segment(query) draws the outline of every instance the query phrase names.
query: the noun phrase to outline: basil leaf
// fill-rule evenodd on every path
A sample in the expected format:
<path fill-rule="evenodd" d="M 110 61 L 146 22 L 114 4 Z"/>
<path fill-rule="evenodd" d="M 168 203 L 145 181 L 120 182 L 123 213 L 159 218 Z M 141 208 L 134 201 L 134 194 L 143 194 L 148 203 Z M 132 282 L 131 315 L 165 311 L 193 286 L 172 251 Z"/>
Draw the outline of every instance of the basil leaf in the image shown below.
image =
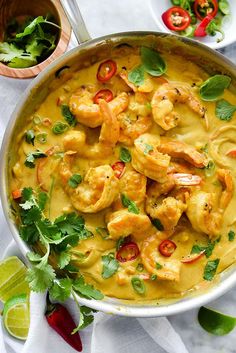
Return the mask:
<path fill-rule="evenodd" d="M 231 243 L 235 238 L 235 232 L 232 230 L 230 230 L 228 234 L 228 239 Z"/>
<path fill-rule="evenodd" d="M 123 206 L 128 208 L 128 211 L 135 214 L 139 214 L 139 209 L 134 201 L 130 200 L 128 197 L 123 194 L 122 193 L 121 198 L 122 204 Z"/>
<path fill-rule="evenodd" d="M 204 274 L 203 278 L 208 281 L 211 281 L 213 278 L 215 276 L 218 265 L 219 265 L 220 259 L 214 259 L 216 260 L 212 260 L 208 261 L 204 269 Z"/>
<path fill-rule="evenodd" d="M 62 122 L 59 121 L 55 123 L 52 128 L 52 132 L 56 135 L 58 135 L 63 133 L 68 130 L 68 126 L 69 128 L 68 124 L 66 124 Z"/>
<path fill-rule="evenodd" d="M 79 174 L 73 174 L 68 181 L 68 185 L 72 188 L 74 189 L 78 187 L 77 186 L 82 182 L 82 176 Z"/>
<path fill-rule="evenodd" d="M 27 130 L 25 134 L 25 140 L 28 144 L 32 144 L 34 146 L 35 135 L 33 130 Z"/>
<path fill-rule="evenodd" d="M 221 99 L 216 103 L 216 107 L 215 112 L 216 116 L 221 120 L 225 121 L 229 121 L 231 120 L 233 115 L 236 110 L 236 105 L 233 105 L 227 101 L 223 99 Z"/>
<path fill-rule="evenodd" d="M 154 219 L 153 218 L 152 223 L 159 231 L 163 231 L 164 229 L 164 227 L 159 219 Z"/>
<path fill-rule="evenodd" d="M 143 295 L 144 295 L 146 290 L 145 286 L 143 282 L 143 280 L 142 280 L 138 277 L 134 277 L 131 279 L 131 283 L 133 287 L 133 288 L 138 294 Z"/>
<path fill-rule="evenodd" d="M 131 161 L 132 158 L 131 155 L 128 149 L 124 147 L 121 147 L 120 152 L 120 160 L 126 163 L 132 162 Z"/>
<path fill-rule="evenodd" d="M 75 116 L 71 113 L 68 105 L 63 104 L 61 107 L 61 112 L 64 117 L 66 121 L 70 126 L 75 127 L 77 123 Z"/>
<path fill-rule="evenodd" d="M 114 254 L 110 253 L 110 254 L 102 256 L 103 269 L 102 270 L 102 277 L 105 279 L 107 279 L 114 275 L 117 271 L 119 266 L 119 262 L 114 258 Z"/>
<path fill-rule="evenodd" d="M 228 76 L 224 75 L 215 75 L 206 80 L 200 87 L 200 95 L 203 100 L 208 101 L 213 101 L 223 94 L 225 89 L 229 87 L 231 80 L 232 79 Z"/>
<path fill-rule="evenodd" d="M 134 84 L 136 86 L 141 86 L 144 82 L 144 75 L 145 71 L 143 65 L 141 65 L 135 68 L 131 71 L 128 74 L 128 80 Z"/>
<path fill-rule="evenodd" d="M 157 51 L 154 50 L 146 47 L 142 47 L 141 50 L 141 56 L 142 62 L 146 72 L 153 76 L 160 76 L 165 73 L 167 69 L 165 61 L 162 58 Z"/>

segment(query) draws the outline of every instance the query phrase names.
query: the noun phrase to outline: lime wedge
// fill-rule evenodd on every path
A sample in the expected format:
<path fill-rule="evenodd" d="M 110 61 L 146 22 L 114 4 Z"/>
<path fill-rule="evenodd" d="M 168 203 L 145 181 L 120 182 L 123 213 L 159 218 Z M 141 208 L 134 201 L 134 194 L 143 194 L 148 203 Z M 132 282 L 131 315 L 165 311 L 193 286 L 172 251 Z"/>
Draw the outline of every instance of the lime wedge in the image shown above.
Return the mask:
<path fill-rule="evenodd" d="M 3 302 L 7 301 L 11 296 L 18 295 L 23 293 L 28 294 L 30 290 L 28 284 L 25 279 L 27 269 L 23 263 L 16 256 L 12 256 L 3 260 L 0 264 L 0 300 Z"/>
<path fill-rule="evenodd" d="M 24 340 L 27 338 L 29 327 L 30 322 L 29 307 L 28 297 L 26 294 L 22 294 L 9 298 L 4 306 L 3 313 L 3 322 L 5 327 L 9 334 L 19 339 Z"/>

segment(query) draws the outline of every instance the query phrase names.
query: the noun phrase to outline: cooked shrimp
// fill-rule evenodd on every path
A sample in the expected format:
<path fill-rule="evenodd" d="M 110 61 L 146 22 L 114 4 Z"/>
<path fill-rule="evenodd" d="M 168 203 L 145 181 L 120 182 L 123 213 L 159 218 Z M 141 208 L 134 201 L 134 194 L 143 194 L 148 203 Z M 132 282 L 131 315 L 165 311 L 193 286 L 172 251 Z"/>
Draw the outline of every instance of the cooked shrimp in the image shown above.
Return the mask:
<path fill-rule="evenodd" d="M 208 163 L 207 159 L 204 154 L 199 152 L 192 146 L 180 141 L 170 141 L 168 142 L 164 142 L 160 144 L 157 148 L 159 152 L 165 153 L 172 157 L 177 158 L 181 158 L 198 168 L 204 168 Z"/>
<path fill-rule="evenodd" d="M 112 112 L 108 103 L 103 100 L 99 100 L 99 105 L 103 121 L 99 138 L 99 142 L 93 145 L 86 144 L 86 135 L 83 131 L 75 130 L 68 132 L 65 136 L 63 140 L 64 149 L 67 151 L 69 150 L 76 151 L 79 156 L 87 158 L 99 158 L 104 157 L 110 155 L 119 138 L 119 130 L 120 128 L 119 123 L 114 113 Z"/>
<path fill-rule="evenodd" d="M 107 228 L 112 239 L 117 239 L 122 236 L 126 236 L 131 235 L 137 240 L 143 239 L 147 237 L 149 232 L 152 227 L 151 222 L 148 216 L 143 214 L 136 214 L 129 212 L 126 208 L 115 212 L 110 215 L 108 223 Z"/>
<path fill-rule="evenodd" d="M 125 194 L 128 198 L 132 200 L 138 205 L 139 205 L 145 200 L 146 194 L 146 188 L 147 178 L 143 175 L 133 170 L 132 170 L 125 172 L 123 176 L 119 181 L 119 185 L 120 193 Z"/>
<path fill-rule="evenodd" d="M 152 125 L 152 121 L 150 117 L 149 116 L 143 117 L 145 116 L 137 116 L 136 114 L 128 112 L 124 112 L 120 114 L 117 117 L 120 123 L 120 129 L 121 127 L 119 141 L 120 142 L 130 147 L 133 143 L 133 141 L 146 132 L 150 129 Z"/>
<path fill-rule="evenodd" d="M 161 241 L 156 234 L 154 234 L 143 241 L 141 249 L 141 256 L 142 262 L 148 272 L 152 274 L 157 275 L 158 279 L 174 281 L 179 281 L 180 276 L 181 262 L 178 260 L 169 258 L 165 258 L 158 252 L 158 247 Z M 159 269 L 157 269 L 156 265 L 157 263 L 163 266 Z"/>
<path fill-rule="evenodd" d="M 85 175 L 82 183 L 78 185 L 76 189 L 70 187 L 67 182 L 73 174 L 71 170 L 71 160 L 64 159 L 61 165 L 60 172 L 63 184 L 65 185 L 65 190 L 69 196 L 72 204 L 75 209 L 81 212 L 88 213 L 95 213 L 111 205 L 118 195 L 118 179 L 116 178 L 112 169 L 109 165 L 104 165 L 94 168 L 90 168 Z"/>
<path fill-rule="evenodd" d="M 153 96 L 151 104 L 152 108 L 153 120 L 165 130 L 171 129 L 177 126 L 180 118 L 178 114 L 174 110 L 174 103 L 184 103 L 188 105 L 191 109 L 202 117 L 204 117 L 205 109 L 196 98 L 190 92 L 190 88 L 184 86 L 169 84 L 171 83 L 164 83 L 161 87 L 157 89 Z"/>
<path fill-rule="evenodd" d="M 76 117 L 77 121 L 89 127 L 94 128 L 102 125 L 103 121 L 103 116 L 101 112 L 98 104 L 93 103 L 93 99 L 94 93 L 90 92 L 87 88 L 79 88 L 71 97 L 69 102 L 69 106 L 70 110 Z M 117 115 L 126 109 L 128 105 L 129 99 L 127 94 L 124 92 L 115 97 L 110 103 L 109 101 L 109 106 L 112 112 Z"/>
<path fill-rule="evenodd" d="M 132 152 L 132 165 L 134 169 L 148 177 L 159 182 L 164 182 L 167 178 L 167 171 L 169 166 L 170 160 L 170 156 L 158 152 L 157 147 L 159 143 L 158 139 L 156 139 L 153 135 L 149 134 L 144 134 L 134 141 L 134 148 Z"/>
<path fill-rule="evenodd" d="M 173 197 L 165 197 L 162 201 L 157 199 L 153 193 L 151 195 L 150 188 L 148 194 L 146 205 L 146 212 L 154 219 L 159 219 L 165 231 L 169 232 L 173 232 L 180 218 L 187 207 L 181 200 L 178 200 Z"/>
<path fill-rule="evenodd" d="M 220 227 L 221 227 L 225 210 L 232 198 L 233 194 L 233 182 L 231 174 L 228 170 L 220 169 L 218 172 L 218 179 L 222 184 L 224 189 L 219 198 L 218 199 L 216 193 L 210 193 L 203 191 L 195 191 L 190 197 L 188 203 L 188 207 L 186 213 L 191 223 L 193 228 L 197 231 L 202 232 L 208 234 L 210 238 L 219 235 Z"/>

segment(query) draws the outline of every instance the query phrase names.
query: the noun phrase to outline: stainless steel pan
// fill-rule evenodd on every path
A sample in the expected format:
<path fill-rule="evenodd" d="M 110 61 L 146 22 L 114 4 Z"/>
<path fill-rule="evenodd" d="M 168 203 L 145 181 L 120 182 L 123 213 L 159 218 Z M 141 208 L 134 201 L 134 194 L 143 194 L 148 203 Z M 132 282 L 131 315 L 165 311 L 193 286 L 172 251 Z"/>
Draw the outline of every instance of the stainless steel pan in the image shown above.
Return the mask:
<path fill-rule="evenodd" d="M 155 46 L 165 50 L 185 56 L 201 65 L 211 73 L 224 73 L 232 76 L 232 90 L 236 85 L 236 66 L 223 56 L 203 45 L 189 39 L 181 38 L 173 35 L 154 32 L 137 32 L 119 33 L 102 37 L 92 40 L 88 40 L 88 33 L 84 27 L 84 22 L 80 19 L 79 23 L 83 27 L 78 38 L 81 41 L 87 40 L 87 41 L 59 58 L 51 64 L 32 82 L 19 101 L 13 113 L 5 133 L 2 145 L 0 157 L 0 188 L 2 205 L 5 215 L 14 238 L 24 256 L 25 256 L 29 249 L 19 236 L 17 228 L 13 217 L 11 214 L 10 205 L 8 197 L 8 165 L 12 163 L 16 147 L 14 143 L 19 127 L 24 123 L 25 116 L 27 116 L 33 112 L 35 107 L 46 97 L 49 91 L 50 82 L 54 79 L 56 70 L 66 65 L 74 65 L 78 69 L 82 66 L 84 61 L 92 57 L 96 59 L 106 57 L 111 49 L 116 46 L 124 44 L 137 45 Z M 211 301 L 223 294 L 236 284 L 236 273 L 234 265 L 219 276 L 219 281 L 215 284 L 207 291 L 178 300 L 166 302 L 133 304 L 129 302 L 114 300 L 116 299 L 106 298 L 102 301 L 88 300 L 78 297 L 79 302 L 94 309 L 103 311 L 108 313 L 126 316 L 141 317 L 154 317 L 174 314 L 198 307 Z M 74 22 L 75 27 L 78 22 Z"/>

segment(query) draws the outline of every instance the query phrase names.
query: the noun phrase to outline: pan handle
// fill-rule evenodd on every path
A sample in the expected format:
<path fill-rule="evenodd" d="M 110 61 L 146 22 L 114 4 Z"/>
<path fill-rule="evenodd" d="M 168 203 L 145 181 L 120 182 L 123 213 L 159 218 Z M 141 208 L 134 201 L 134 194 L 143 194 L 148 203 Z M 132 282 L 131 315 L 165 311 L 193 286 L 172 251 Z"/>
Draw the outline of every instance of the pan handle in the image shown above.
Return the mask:
<path fill-rule="evenodd" d="M 70 23 L 76 38 L 79 44 L 80 44 L 87 41 L 91 39 L 91 38 L 88 32 L 81 13 L 78 4 L 76 0 L 60 0 L 67 17 Z"/>

